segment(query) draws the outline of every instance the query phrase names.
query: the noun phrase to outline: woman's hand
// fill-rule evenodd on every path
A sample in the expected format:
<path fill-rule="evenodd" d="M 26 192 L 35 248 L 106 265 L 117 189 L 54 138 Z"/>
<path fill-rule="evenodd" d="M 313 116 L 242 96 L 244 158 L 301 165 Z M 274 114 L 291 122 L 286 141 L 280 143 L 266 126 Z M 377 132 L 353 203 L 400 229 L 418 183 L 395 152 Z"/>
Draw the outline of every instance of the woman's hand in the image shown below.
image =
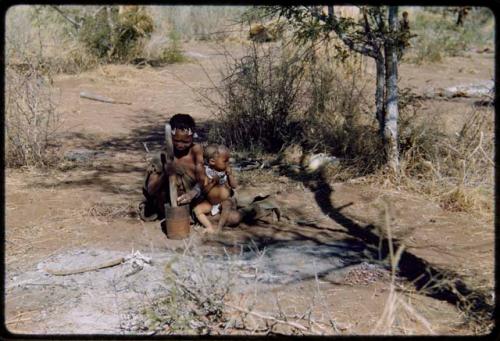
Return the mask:
<path fill-rule="evenodd" d="M 181 205 L 188 204 L 196 197 L 197 193 L 196 189 L 193 189 L 178 197 L 177 200 L 178 205 Z"/>

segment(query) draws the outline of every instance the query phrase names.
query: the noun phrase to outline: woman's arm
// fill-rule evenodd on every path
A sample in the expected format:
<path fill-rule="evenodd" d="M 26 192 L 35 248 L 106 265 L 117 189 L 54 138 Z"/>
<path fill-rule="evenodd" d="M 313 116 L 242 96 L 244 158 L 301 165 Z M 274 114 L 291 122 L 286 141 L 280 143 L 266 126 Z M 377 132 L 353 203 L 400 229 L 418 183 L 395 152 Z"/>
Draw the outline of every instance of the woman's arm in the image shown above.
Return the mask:
<path fill-rule="evenodd" d="M 203 147 L 199 144 L 195 144 L 194 146 L 193 144 L 192 150 L 194 155 L 195 171 L 195 175 L 197 183 L 203 188 L 205 184 L 205 179 L 206 177 L 204 169 Z"/>

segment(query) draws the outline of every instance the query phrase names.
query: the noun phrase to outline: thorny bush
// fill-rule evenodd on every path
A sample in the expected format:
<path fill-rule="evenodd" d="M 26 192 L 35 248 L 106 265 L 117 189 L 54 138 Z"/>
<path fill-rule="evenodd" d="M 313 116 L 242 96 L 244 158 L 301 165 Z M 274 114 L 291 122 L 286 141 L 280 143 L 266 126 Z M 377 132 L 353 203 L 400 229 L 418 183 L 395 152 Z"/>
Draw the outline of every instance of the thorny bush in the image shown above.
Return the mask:
<path fill-rule="evenodd" d="M 60 126 L 60 118 L 55 109 L 54 93 L 50 83 L 50 79 L 44 72 L 40 65 L 30 60 L 15 67 L 11 65 L 6 66 L 5 119 L 5 154 L 6 166 L 10 167 L 33 166 L 47 166 L 53 164 L 57 159 L 57 155 L 51 151 L 57 140 L 56 133 Z"/>

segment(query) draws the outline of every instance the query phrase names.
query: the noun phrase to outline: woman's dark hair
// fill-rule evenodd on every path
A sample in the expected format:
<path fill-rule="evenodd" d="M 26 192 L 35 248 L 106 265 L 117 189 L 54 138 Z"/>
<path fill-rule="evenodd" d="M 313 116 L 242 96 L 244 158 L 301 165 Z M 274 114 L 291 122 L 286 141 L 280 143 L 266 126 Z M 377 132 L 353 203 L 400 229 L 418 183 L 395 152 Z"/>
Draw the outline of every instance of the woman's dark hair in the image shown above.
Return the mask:
<path fill-rule="evenodd" d="M 190 115 L 186 114 L 180 114 L 180 113 L 173 116 L 172 116 L 169 122 L 170 124 L 172 129 L 189 129 L 194 130 L 195 126 L 195 122 L 193 118 Z"/>

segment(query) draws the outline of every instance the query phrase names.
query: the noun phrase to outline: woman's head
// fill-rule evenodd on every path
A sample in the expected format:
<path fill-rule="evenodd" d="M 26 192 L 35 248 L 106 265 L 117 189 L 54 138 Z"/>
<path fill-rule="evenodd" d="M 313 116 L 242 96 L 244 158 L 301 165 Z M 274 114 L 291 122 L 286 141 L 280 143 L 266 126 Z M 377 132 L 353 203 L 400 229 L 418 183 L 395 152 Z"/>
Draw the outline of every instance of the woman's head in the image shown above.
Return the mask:
<path fill-rule="evenodd" d="M 169 122 L 172 130 L 172 141 L 175 149 L 179 151 L 184 151 L 192 146 L 193 141 L 193 137 L 195 126 L 194 119 L 190 115 L 186 114 L 176 114 L 171 118 Z"/>

